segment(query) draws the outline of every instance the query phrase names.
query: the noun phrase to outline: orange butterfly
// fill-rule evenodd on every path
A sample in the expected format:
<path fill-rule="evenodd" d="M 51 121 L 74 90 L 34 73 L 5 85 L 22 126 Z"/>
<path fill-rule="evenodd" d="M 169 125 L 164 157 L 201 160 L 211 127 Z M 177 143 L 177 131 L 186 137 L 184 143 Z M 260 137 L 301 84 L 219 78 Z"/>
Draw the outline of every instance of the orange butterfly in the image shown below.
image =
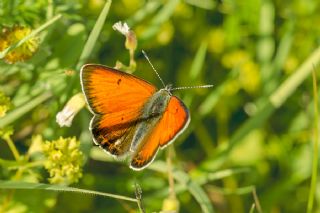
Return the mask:
<path fill-rule="evenodd" d="M 112 155 L 117 156 L 131 155 L 131 160 L 130 167 L 135 170 L 141 170 L 150 164 L 154 159 L 159 148 L 163 148 L 173 142 L 189 124 L 190 118 L 188 110 L 181 100 L 171 94 L 171 89 L 168 87 L 158 90 L 151 84 L 146 81 L 132 75 L 106 66 L 93 64 L 86 64 L 81 69 L 81 85 L 91 112 L 94 114 L 90 124 L 90 129 L 95 143 Z"/>

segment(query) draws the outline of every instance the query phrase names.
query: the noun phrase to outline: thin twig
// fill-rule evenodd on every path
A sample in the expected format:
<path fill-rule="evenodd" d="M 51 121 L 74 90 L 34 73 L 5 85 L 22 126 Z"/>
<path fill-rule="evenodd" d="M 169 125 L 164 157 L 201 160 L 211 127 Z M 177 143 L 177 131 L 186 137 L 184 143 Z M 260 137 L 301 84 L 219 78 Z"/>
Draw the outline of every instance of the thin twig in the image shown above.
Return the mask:
<path fill-rule="evenodd" d="M 317 79 L 316 77 L 315 66 L 312 73 L 313 75 L 313 81 L 314 111 L 314 138 L 313 151 L 312 170 L 311 183 L 308 201 L 307 208 L 307 212 L 309 213 L 313 212 L 313 208 L 314 198 L 316 190 L 317 180 L 318 157 L 318 139 L 319 135 L 318 130 L 318 121 L 319 117 L 318 106 L 318 101 L 317 90 L 318 92 L 317 85 Z"/>
<path fill-rule="evenodd" d="M 258 212 L 261 213 L 263 212 L 260 204 L 259 199 L 256 192 L 256 188 L 254 187 L 253 191 L 252 191 L 255 204 L 255 206 Z"/>
<path fill-rule="evenodd" d="M 176 198 L 176 196 L 174 184 L 174 180 L 172 168 L 172 159 L 173 153 L 174 149 L 173 151 L 173 146 L 169 146 L 167 150 L 167 159 L 166 157 L 167 164 L 168 174 L 169 190 L 169 197 L 172 198 Z"/>
<path fill-rule="evenodd" d="M 16 161 L 19 161 L 20 159 L 20 155 L 15 145 L 10 136 L 7 135 L 4 137 L 3 138 L 7 143 Z"/>

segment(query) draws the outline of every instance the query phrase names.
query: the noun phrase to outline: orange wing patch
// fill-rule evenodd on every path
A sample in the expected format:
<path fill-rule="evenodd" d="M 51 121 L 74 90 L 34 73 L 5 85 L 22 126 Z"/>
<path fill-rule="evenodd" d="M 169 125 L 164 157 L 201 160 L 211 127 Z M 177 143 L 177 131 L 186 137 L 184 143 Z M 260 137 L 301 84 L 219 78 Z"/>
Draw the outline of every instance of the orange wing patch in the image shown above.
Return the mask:
<path fill-rule="evenodd" d="M 156 90 L 154 86 L 147 82 L 134 76 L 105 66 L 99 65 L 92 65 L 88 64 L 90 65 L 85 65 L 82 69 L 81 75 L 83 92 L 85 93 L 88 102 L 93 112 L 97 114 L 102 114 L 113 113 L 121 111 L 125 111 L 131 108 L 140 109 L 146 101 Z"/>
<path fill-rule="evenodd" d="M 190 121 L 189 113 L 187 108 L 181 100 L 174 96 L 172 96 L 168 104 L 167 110 L 165 112 L 163 116 L 162 122 L 158 125 L 162 125 L 162 130 L 163 128 L 164 132 L 161 137 L 160 146 L 163 147 L 167 145 L 172 141 L 186 128 Z"/>
<path fill-rule="evenodd" d="M 174 140 L 187 126 L 189 122 L 189 114 L 187 109 L 183 102 L 176 97 L 172 96 L 169 102 L 166 110 L 163 115 L 158 124 L 144 141 L 140 143 L 132 159 L 130 167 L 137 170 L 142 169 L 151 163 L 153 160 L 159 147 L 163 147 L 174 141 Z"/>
<path fill-rule="evenodd" d="M 91 110 L 95 115 L 91 122 L 91 129 L 95 142 L 114 155 L 120 155 L 124 154 L 128 151 L 135 127 L 135 126 L 139 119 L 143 106 L 156 90 L 154 86 L 143 80 L 129 74 L 101 65 L 89 65 L 84 66 L 81 70 L 81 82 L 83 91 L 86 97 L 87 102 Z"/>

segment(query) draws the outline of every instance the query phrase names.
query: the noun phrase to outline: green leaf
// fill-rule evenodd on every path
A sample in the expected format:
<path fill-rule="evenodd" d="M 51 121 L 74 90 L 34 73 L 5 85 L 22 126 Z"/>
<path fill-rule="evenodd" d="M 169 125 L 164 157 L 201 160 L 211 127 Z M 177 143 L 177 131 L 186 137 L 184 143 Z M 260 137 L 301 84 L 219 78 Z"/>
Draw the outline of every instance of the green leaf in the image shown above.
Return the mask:
<path fill-rule="evenodd" d="M 150 25 L 147 29 L 139 38 L 139 39 L 143 40 L 147 40 L 154 36 L 156 34 L 157 34 L 160 29 L 161 24 L 162 24 L 169 19 L 172 15 L 176 7 L 180 1 L 181 0 L 169 0 L 167 3 L 158 13 L 151 21 Z"/>

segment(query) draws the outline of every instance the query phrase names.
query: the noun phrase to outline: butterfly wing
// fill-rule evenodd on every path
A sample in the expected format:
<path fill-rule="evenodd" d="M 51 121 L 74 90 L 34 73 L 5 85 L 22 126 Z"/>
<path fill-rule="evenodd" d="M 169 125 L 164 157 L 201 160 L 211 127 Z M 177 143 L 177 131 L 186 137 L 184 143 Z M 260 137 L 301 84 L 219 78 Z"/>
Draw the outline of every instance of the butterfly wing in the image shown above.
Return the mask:
<path fill-rule="evenodd" d="M 136 170 L 139 170 L 144 168 L 152 162 L 159 148 L 163 148 L 168 145 L 176 139 L 183 131 L 188 125 L 190 121 L 190 118 L 188 110 L 182 101 L 176 97 L 172 96 L 164 113 L 159 122 L 151 132 L 139 145 L 136 151 L 133 156 L 130 167 Z"/>
<path fill-rule="evenodd" d="M 116 156 L 125 154 L 129 150 L 130 145 L 137 123 L 141 114 L 141 110 L 148 99 L 155 93 L 156 89 L 154 86 L 147 82 L 134 76 L 118 70 L 100 65 L 88 64 L 81 67 L 81 83 L 83 92 L 90 109 L 94 116 L 91 122 L 90 127 L 95 143 L 99 145 L 111 154 Z"/>

